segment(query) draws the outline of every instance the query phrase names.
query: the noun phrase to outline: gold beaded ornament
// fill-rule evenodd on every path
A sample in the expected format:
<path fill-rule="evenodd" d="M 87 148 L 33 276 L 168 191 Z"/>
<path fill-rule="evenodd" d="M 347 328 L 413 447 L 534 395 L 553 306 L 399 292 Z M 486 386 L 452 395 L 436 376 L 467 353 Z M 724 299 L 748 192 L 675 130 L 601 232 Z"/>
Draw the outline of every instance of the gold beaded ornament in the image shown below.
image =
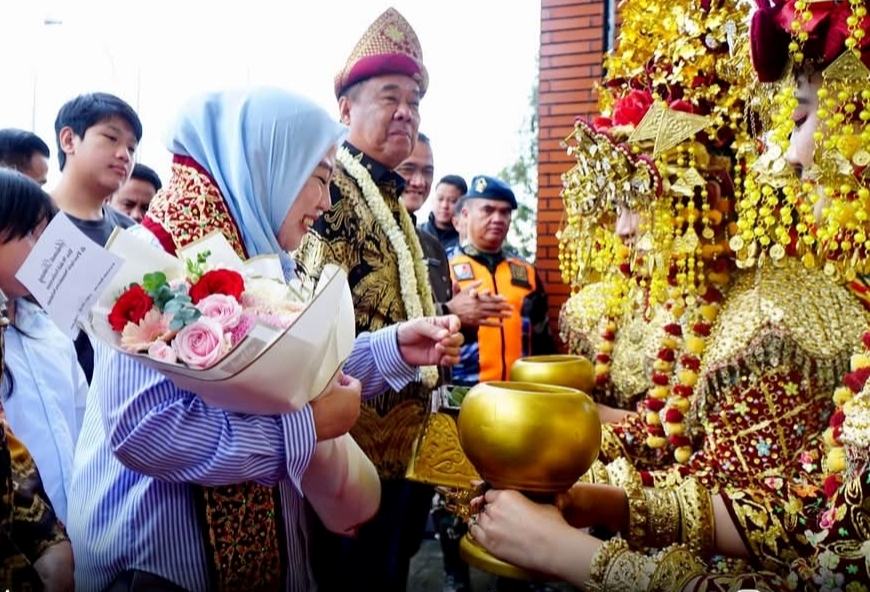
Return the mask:
<path fill-rule="evenodd" d="M 867 16 L 866 0 L 815 2 L 811 0 L 795 0 L 794 17 L 790 25 L 789 63 L 770 104 L 770 129 L 765 135 L 765 150 L 746 176 L 743 200 L 737 204 L 739 233 L 732 238 L 731 245 L 742 268 L 760 265 L 768 258 L 775 262 L 787 255 L 799 256 L 807 267 L 819 267 L 828 275 L 841 277 L 849 281 L 870 272 L 870 171 L 870 71 L 860 58 L 870 21 Z M 795 129 L 794 112 L 798 107 L 797 88 L 799 81 L 815 75 L 821 76 L 816 115 L 818 124 L 814 132 L 814 164 L 800 175 L 784 159 Z M 834 18 L 834 13 L 840 19 L 844 13 L 848 32 L 843 42 L 843 52 L 827 66 L 819 67 L 818 60 L 804 53 L 810 36 L 808 27 L 823 17 Z"/>
<path fill-rule="evenodd" d="M 754 117 L 748 115 L 747 92 L 754 78 L 748 57 L 748 2 L 703 2 L 680 0 L 668 4 L 645 0 L 628 0 L 620 5 L 622 20 L 619 45 L 605 60 L 606 79 L 599 101 L 604 123 L 617 129 L 630 122 L 631 135 L 627 141 L 635 155 L 649 155 L 662 179 L 662 194 L 644 209 L 646 221 L 635 248 L 645 254 L 630 254 L 632 289 L 644 289 L 649 306 L 666 306 L 674 321 L 664 326 L 659 354 L 653 365 L 652 386 L 644 403 L 650 446 L 657 448 L 671 447 L 677 460 L 685 463 L 692 453 L 686 420 L 705 342 L 729 278 L 732 199 L 740 199 L 741 158 L 754 153 Z M 580 212 L 566 200 L 568 223 L 562 234 L 564 254 L 582 234 L 579 229 Z M 624 104 L 636 109 L 644 92 L 649 98 L 645 114 L 637 121 L 626 121 Z M 567 280 L 584 265 L 578 256 L 578 263 L 567 271 Z M 609 321 L 605 334 L 613 338 L 617 324 Z M 606 365 L 596 364 L 599 377 L 606 372 Z M 612 340 L 603 339 L 600 347 L 612 346 Z M 591 252 L 588 240 L 581 253 Z M 607 351 L 601 351 L 598 358 L 607 359 Z"/>

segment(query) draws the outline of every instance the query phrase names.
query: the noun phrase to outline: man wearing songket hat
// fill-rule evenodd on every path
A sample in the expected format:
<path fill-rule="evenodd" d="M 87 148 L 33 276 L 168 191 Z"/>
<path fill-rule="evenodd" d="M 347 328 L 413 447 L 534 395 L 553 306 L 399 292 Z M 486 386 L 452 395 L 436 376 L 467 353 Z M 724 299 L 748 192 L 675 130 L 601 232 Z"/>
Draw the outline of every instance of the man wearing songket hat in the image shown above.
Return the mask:
<path fill-rule="evenodd" d="M 393 170 L 413 152 L 420 122 L 419 105 L 429 85 L 418 36 L 401 14 L 391 8 L 378 17 L 367 29 L 333 82 L 342 122 L 350 127 L 347 140 L 337 155 L 336 170 L 330 186 L 332 208 L 316 222 L 295 254 L 302 274 L 309 279 L 317 278 L 327 263 L 336 263 L 347 270 L 355 306 L 357 332 L 368 331 L 412 318 L 433 316 L 435 312 L 428 272 L 412 220 L 399 200 L 405 180 Z M 356 538 L 342 538 L 316 526 L 312 544 L 314 574 L 322 591 L 355 589 L 360 583 L 371 590 L 405 591 L 410 560 L 421 544 L 434 492 L 430 487 L 404 479 L 413 444 L 424 423 L 439 375 L 437 367 L 421 368 L 419 380 L 399 391 L 389 391 L 363 406 L 358 422 L 350 433 L 377 467 L 382 483 L 382 498 L 379 512 L 372 521 L 360 527 Z"/>

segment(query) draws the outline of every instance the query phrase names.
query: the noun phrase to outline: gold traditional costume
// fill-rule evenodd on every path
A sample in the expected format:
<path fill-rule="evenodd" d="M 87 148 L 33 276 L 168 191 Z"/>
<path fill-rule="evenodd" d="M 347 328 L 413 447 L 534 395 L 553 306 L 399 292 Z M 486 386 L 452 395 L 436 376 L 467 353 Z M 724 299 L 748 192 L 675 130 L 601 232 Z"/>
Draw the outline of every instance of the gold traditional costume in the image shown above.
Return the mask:
<path fill-rule="evenodd" d="M 412 284 L 408 286 L 417 296 L 418 305 L 426 315 L 434 315 L 434 306 L 421 248 L 408 213 L 399 202 L 397 176 L 358 152 L 354 159 L 383 182 L 369 180 L 388 209 L 390 220 L 402 229 L 400 239 L 406 242 L 410 260 L 396 252 L 388 233 L 368 204 L 360 181 L 351 176 L 340 159 L 333 177 L 333 205 L 306 236 L 295 255 L 300 272 L 308 278 L 316 279 L 327 263 L 338 264 L 347 270 L 355 305 L 357 332 L 372 331 L 421 315 L 419 311 L 415 315 L 402 289 L 404 278 L 399 267 L 408 266 Z M 412 447 L 429 412 L 431 391 L 436 382 L 414 382 L 399 392 L 390 391 L 363 405 L 360 416 L 351 433 L 378 469 L 381 479 L 404 478 Z"/>
<path fill-rule="evenodd" d="M 869 100 L 870 73 L 857 57 L 866 40 L 867 8 L 864 0 L 845 2 L 812 2 L 797 0 L 760 8 L 753 20 L 753 59 L 762 78 L 770 64 L 808 64 L 803 74 L 833 61 L 824 73 L 818 117 L 826 126 L 816 131 L 816 158 L 823 163 L 814 178 L 832 205 L 818 228 L 811 207 L 818 198 L 814 184 L 788 177 L 789 167 L 781 160 L 794 127 L 790 110 L 797 105 L 791 80 L 786 82 L 766 108 L 773 109 L 769 148 L 747 172 L 735 233 L 730 242 L 741 271 L 727 293 L 705 347 L 702 365 L 692 379 L 693 399 L 685 417 L 673 417 L 699 447 L 681 471 L 650 472 L 646 476 L 657 488 L 643 490 L 641 476 L 624 462 L 597 469 L 594 475 L 624 487 L 628 496 L 630 513 L 627 541 L 607 542 L 595 556 L 591 590 L 657 589 L 676 565 L 681 579 L 667 581 L 677 590 L 732 590 L 751 587 L 763 590 L 867 590 L 868 579 L 866 514 L 868 426 L 863 392 L 846 406 L 838 420 L 839 438 L 849 465 L 844 483 L 826 503 L 826 489 L 831 489 L 819 425 L 830 417 L 834 406 L 826 401 L 860 339 L 860 326 L 869 320 L 860 303 L 863 285 L 852 291 L 843 285 L 844 278 L 853 286 L 868 269 L 865 249 L 866 217 L 856 213 L 868 191 L 859 161 L 870 143 L 865 124 L 854 124 L 862 101 Z M 706 576 L 714 528 L 709 491 L 720 494 L 756 566 L 776 573 L 739 575 L 735 570 L 719 576 Z M 633 429 L 623 424 L 610 430 L 611 455 L 624 451 Z M 669 543 L 681 543 L 655 558 L 639 556 L 627 548 L 661 547 Z M 782 62 L 757 54 L 785 36 Z M 629 577 L 645 573 L 654 575 L 642 585 L 619 587 Z M 870 109 L 863 107 L 859 120 L 870 121 Z"/>

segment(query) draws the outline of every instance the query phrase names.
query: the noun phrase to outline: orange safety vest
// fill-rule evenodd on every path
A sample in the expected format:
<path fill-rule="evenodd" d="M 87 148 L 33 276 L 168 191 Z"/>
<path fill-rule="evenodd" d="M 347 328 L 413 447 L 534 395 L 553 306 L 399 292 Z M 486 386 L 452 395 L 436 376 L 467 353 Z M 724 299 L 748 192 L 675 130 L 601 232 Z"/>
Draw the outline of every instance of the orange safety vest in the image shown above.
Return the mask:
<path fill-rule="evenodd" d="M 530 320 L 523 315 L 523 306 L 525 298 L 536 290 L 536 276 L 534 267 L 521 259 L 509 255 L 497 265 L 494 273 L 485 265 L 458 249 L 450 261 L 451 276 L 463 289 L 472 282 L 482 280 L 482 284 L 477 290 L 488 290 L 492 293 L 506 296 L 513 309 L 512 316 L 503 320 L 500 327 L 479 326 L 476 341 L 471 340 L 463 345 L 460 363 L 454 367 L 454 381 L 461 385 L 496 380 L 508 380 L 511 366 L 518 358 L 530 355 L 532 326 Z"/>

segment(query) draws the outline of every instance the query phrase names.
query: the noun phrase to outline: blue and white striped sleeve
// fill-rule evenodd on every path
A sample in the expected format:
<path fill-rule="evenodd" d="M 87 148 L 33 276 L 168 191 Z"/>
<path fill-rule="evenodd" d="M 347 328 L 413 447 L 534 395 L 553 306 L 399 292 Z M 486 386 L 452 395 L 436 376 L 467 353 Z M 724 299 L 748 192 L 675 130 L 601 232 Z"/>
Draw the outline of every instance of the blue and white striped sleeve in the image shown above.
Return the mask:
<path fill-rule="evenodd" d="M 398 325 L 393 325 L 371 333 L 365 332 L 359 334 L 350 355 L 343 368 L 344 373 L 361 381 L 362 385 L 362 399 L 368 399 L 381 394 L 390 388 L 398 391 L 412 381 L 418 380 L 419 369 L 409 365 L 402 359 L 398 344 Z"/>
<path fill-rule="evenodd" d="M 298 412 L 281 416 L 263 416 L 232 413 L 207 405 L 195 394 L 179 389 L 163 375 L 130 357 L 97 343 L 94 385 L 107 439 L 116 457 L 128 468 L 149 476 L 171 482 L 187 482 L 215 486 L 253 481 L 272 486 L 287 476 L 298 486 L 313 454 L 316 443 L 316 434 L 311 408 L 307 405 Z"/>

